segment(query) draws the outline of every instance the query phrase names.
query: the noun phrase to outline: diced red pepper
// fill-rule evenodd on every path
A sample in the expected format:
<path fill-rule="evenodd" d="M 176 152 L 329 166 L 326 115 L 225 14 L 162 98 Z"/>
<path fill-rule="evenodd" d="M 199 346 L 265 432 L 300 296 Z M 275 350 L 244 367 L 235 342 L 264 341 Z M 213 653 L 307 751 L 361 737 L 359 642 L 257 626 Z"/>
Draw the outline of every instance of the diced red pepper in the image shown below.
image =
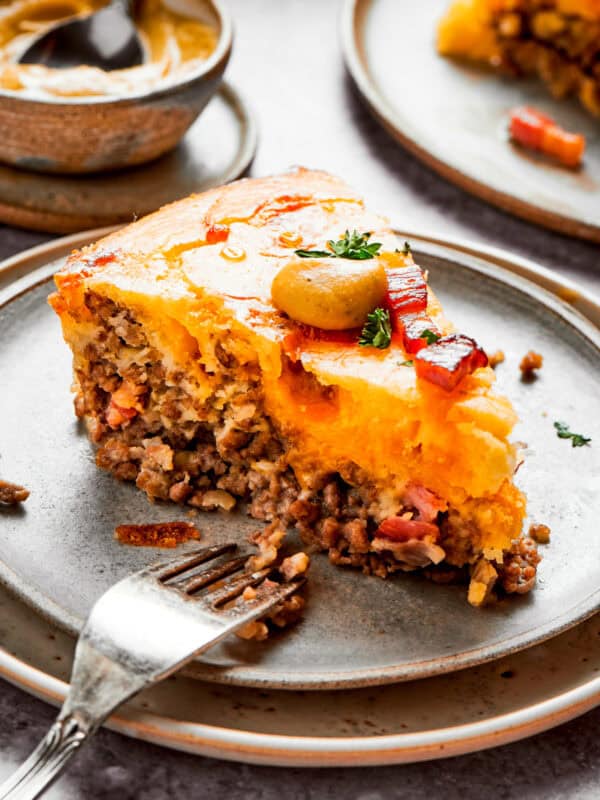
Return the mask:
<path fill-rule="evenodd" d="M 510 134 L 512 138 L 525 146 L 535 149 L 541 149 L 544 128 L 549 124 L 553 124 L 551 118 L 534 109 L 527 107 L 519 107 L 511 111 L 510 120 Z"/>
<path fill-rule="evenodd" d="M 136 408 L 125 408 L 118 405 L 111 399 L 106 414 L 106 420 L 109 426 L 114 429 L 119 428 L 123 423 L 132 419 L 139 413 Z"/>
<path fill-rule="evenodd" d="M 428 330 L 437 336 L 441 334 L 426 312 L 428 301 L 428 292 L 424 274 L 420 267 L 411 261 L 401 266 L 388 266 L 386 270 L 388 281 L 388 290 L 386 296 L 385 305 L 389 310 L 392 329 L 401 339 L 403 346 L 407 353 L 413 354 L 417 352 L 428 344 L 427 337 L 423 338 L 423 333 Z"/>
<path fill-rule="evenodd" d="M 459 334 L 452 334 L 439 340 L 419 352 L 414 360 L 417 377 L 438 385 L 447 391 L 452 391 L 464 377 L 478 368 L 487 366 L 488 362 L 487 356 L 472 338 Z"/>
<path fill-rule="evenodd" d="M 570 167 L 576 167 L 581 161 L 585 148 L 585 137 L 579 134 L 573 134 L 566 131 L 559 126 L 548 116 L 530 107 L 519 107 L 511 111 L 509 128 L 511 137 L 522 145 L 555 157 L 563 164 Z"/>
<path fill-rule="evenodd" d="M 116 252 L 110 251 L 104 251 L 94 256 L 90 264 L 91 267 L 96 268 L 101 267 L 116 260 L 117 256 Z"/>
<path fill-rule="evenodd" d="M 426 311 L 428 301 L 427 288 L 424 275 L 420 267 L 415 264 L 410 264 L 405 267 L 399 268 L 388 268 L 386 272 L 388 281 L 388 288 L 386 300 L 386 305 L 390 311 L 392 323 L 396 317 L 407 314 Z"/>
<path fill-rule="evenodd" d="M 206 232 L 206 240 L 207 244 L 214 244 L 227 241 L 230 231 L 229 226 L 215 223 L 208 228 Z"/>
<path fill-rule="evenodd" d="M 435 540 L 439 539 L 440 530 L 435 524 L 418 520 L 404 518 L 399 516 L 395 516 L 384 520 L 379 526 L 375 533 L 376 538 L 380 536 L 399 542 L 405 542 L 411 539 L 423 539 L 427 536 L 431 537 Z"/>
<path fill-rule="evenodd" d="M 430 317 L 423 313 L 407 314 L 395 319 L 396 330 L 401 334 L 404 350 L 410 354 L 415 354 L 428 345 L 427 337 L 423 337 L 424 332 L 428 330 L 437 336 L 441 335 L 439 330 Z"/>

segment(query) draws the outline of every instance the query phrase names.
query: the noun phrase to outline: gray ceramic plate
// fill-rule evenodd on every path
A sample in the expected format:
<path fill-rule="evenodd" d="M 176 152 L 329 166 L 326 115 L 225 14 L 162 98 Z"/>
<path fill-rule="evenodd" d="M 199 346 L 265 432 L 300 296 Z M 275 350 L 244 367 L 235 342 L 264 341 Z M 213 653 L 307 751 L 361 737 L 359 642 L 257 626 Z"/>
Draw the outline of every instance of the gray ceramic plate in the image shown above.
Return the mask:
<path fill-rule="evenodd" d="M 392 135 L 414 154 L 449 180 L 482 198 L 526 219 L 569 234 L 600 241 L 600 136 L 598 122 L 574 101 L 554 100 L 542 83 L 535 80 L 507 80 L 476 65 L 461 64 L 438 56 L 435 46 L 436 25 L 452 0 L 432 0 L 418 3 L 407 0 L 346 0 L 342 17 L 342 41 L 346 63 L 355 83 L 374 114 Z M 579 172 L 561 168 L 511 145 L 506 134 L 507 115 L 511 107 L 527 103 L 548 113 L 568 129 L 586 134 L 587 150 L 583 167 Z"/>
<path fill-rule="evenodd" d="M 538 733 L 581 714 L 600 703 L 600 616 L 595 616 L 561 635 L 517 654 L 456 673 L 379 687 L 318 692 L 267 690 L 210 684 L 179 674 L 132 699 L 107 721 L 107 726 L 125 735 L 204 756 L 269 765 L 328 767 L 402 763 L 446 757 L 500 745 Z M 67 692 L 75 641 L 38 616 L 0 585 L 1 676 L 53 705 L 60 705 Z M 76 784 L 70 794 L 68 771 L 55 798 L 81 797 Z"/>
<path fill-rule="evenodd" d="M 220 682 L 288 688 L 358 686 L 427 676 L 476 664 L 530 646 L 575 624 L 598 609 L 600 600 L 600 539 L 597 535 L 600 423 L 597 410 L 600 393 L 600 334 L 596 327 L 555 296 L 491 262 L 421 240 L 414 245 L 420 262 L 430 270 L 431 281 L 459 328 L 476 336 L 487 349 L 503 348 L 508 360 L 498 368 L 499 387 L 512 398 L 523 421 L 514 436 L 529 443 L 528 459 L 517 478 L 528 494 L 530 519 L 552 526 L 552 544 L 545 548 L 538 587 L 530 596 L 513 598 L 486 610 L 475 610 L 466 603 L 464 587 L 436 586 L 409 575 L 386 581 L 331 567 L 324 556 L 314 557 L 305 620 L 295 628 L 261 645 L 232 640 L 206 654 L 194 667 L 195 675 Z M 116 523 L 178 518 L 185 512 L 175 506 L 151 505 L 133 485 L 119 483 L 95 467 L 90 445 L 73 418 L 69 393 L 71 359 L 60 337 L 58 322 L 46 304 L 52 263 L 6 288 L 0 297 L 0 372 L 3 390 L 0 394 L 1 473 L 30 487 L 32 495 L 21 511 L 1 512 L 0 577 L 25 600 L 67 630 L 76 631 L 95 598 L 112 582 L 155 557 L 155 552 L 117 545 L 112 533 Z M 257 525 L 241 516 L 202 515 L 198 522 L 208 542 L 240 536 Z M 518 360 L 529 347 L 541 350 L 546 360 L 539 380 L 527 386 L 519 381 Z M 551 423 L 558 418 L 594 439 L 593 446 L 577 449 L 556 437 Z M 72 236 L 66 250 L 78 243 Z"/>

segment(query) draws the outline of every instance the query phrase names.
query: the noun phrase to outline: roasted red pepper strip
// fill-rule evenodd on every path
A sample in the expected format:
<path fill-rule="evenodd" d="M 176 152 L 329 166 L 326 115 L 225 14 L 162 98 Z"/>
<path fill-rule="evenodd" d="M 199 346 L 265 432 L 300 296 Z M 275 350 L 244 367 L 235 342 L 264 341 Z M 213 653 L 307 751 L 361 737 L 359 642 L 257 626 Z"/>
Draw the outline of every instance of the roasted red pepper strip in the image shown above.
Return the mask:
<path fill-rule="evenodd" d="M 426 536 L 430 536 L 437 540 L 440 532 L 438 527 L 432 523 L 395 516 L 384 520 L 379 526 L 375 533 L 376 538 L 380 536 L 396 541 L 403 542 L 413 539 L 422 539 Z"/>
<path fill-rule="evenodd" d="M 585 148 L 585 139 L 582 135 L 569 133 L 556 124 L 550 117 L 530 107 L 519 107 L 511 111 L 509 128 L 511 137 L 516 141 L 526 147 L 543 152 L 556 158 L 563 164 L 570 167 L 577 167 L 582 159 Z"/>
<path fill-rule="evenodd" d="M 218 224 L 214 223 L 206 230 L 206 240 L 207 244 L 213 244 L 227 241 L 230 231 L 227 225 Z"/>
<path fill-rule="evenodd" d="M 459 334 L 452 334 L 441 339 L 422 350 L 417 354 L 414 361 L 417 377 L 438 385 L 447 391 L 453 390 L 464 377 L 478 368 L 487 366 L 488 360 L 485 353 L 472 338 Z"/>
<path fill-rule="evenodd" d="M 535 149 L 541 149 L 543 138 L 543 131 L 546 126 L 553 124 L 553 122 L 550 118 L 534 109 L 526 107 L 519 107 L 511 111 L 510 120 L 510 134 L 513 139 L 523 145 Z"/>
<path fill-rule="evenodd" d="M 401 337 L 403 346 L 407 353 L 412 354 L 417 352 L 428 344 L 427 338 L 422 337 L 423 332 L 429 330 L 436 335 L 440 335 L 438 329 L 426 313 L 428 298 L 427 286 L 423 272 L 419 266 L 413 263 L 412 259 L 399 266 L 391 265 L 387 266 L 388 290 L 386 296 L 385 305 L 389 312 L 393 331 Z"/>
<path fill-rule="evenodd" d="M 388 288 L 386 300 L 386 305 L 390 312 L 393 325 L 395 317 L 407 314 L 426 311 L 428 298 L 425 278 L 420 267 L 415 264 L 410 264 L 401 268 L 388 268 L 386 272 L 388 280 Z"/>
<path fill-rule="evenodd" d="M 402 337 L 403 346 L 406 352 L 410 354 L 415 354 L 428 345 L 427 338 L 423 338 L 423 333 L 428 330 L 437 336 L 441 335 L 439 330 L 430 317 L 423 313 L 416 314 L 407 314 L 395 319 L 396 329 Z"/>

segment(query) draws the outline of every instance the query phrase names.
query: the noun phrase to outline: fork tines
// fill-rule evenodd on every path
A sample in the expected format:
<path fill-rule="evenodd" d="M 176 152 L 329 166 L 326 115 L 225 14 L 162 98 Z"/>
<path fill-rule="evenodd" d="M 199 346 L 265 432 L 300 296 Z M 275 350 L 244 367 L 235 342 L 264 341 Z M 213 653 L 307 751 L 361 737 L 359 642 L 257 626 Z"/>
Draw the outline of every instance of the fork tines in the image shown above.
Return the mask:
<path fill-rule="evenodd" d="M 172 559 L 166 562 L 162 561 L 147 568 L 147 574 L 154 575 L 159 581 L 163 582 L 207 561 L 212 560 L 223 554 L 234 552 L 237 548 L 237 543 L 230 542 L 223 545 L 216 545 L 190 551 L 183 554 L 180 557 Z"/>
<path fill-rule="evenodd" d="M 288 582 L 283 584 L 275 584 L 264 591 L 260 592 L 255 599 L 245 601 L 226 608 L 221 612 L 232 616 L 240 616 L 251 619 L 259 617 L 264 613 L 268 611 L 294 593 L 305 583 L 306 579 L 305 575 L 299 575 Z M 217 610 L 221 611 L 220 607 Z"/>
<path fill-rule="evenodd" d="M 148 568 L 147 574 L 152 575 L 165 586 L 204 604 L 217 611 L 257 615 L 261 609 L 268 609 L 295 592 L 304 583 L 304 577 L 300 576 L 285 584 L 274 583 L 263 588 L 257 597 L 232 607 L 222 608 L 227 604 L 237 599 L 248 586 L 258 587 L 276 568 L 275 564 L 253 572 L 244 572 L 227 580 L 223 580 L 244 568 L 248 557 L 243 556 L 227 560 L 218 565 L 195 569 L 223 555 L 233 552 L 238 547 L 234 542 L 189 551 L 166 563 L 162 562 Z M 201 588 L 208 591 L 196 595 Z"/>
<path fill-rule="evenodd" d="M 202 588 L 215 583 L 221 579 L 236 572 L 244 566 L 247 560 L 246 556 L 229 560 L 215 567 L 201 570 L 197 570 L 190 576 L 187 571 L 179 577 L 168 581 L 166 585 L 177 589 L 187 594 L 190 594 Z"/>
<path fill-rule="evenodd" d="M 233 599 L 238 596 L 248 587 L 257 585 L 265 579 L 274 570 L 274 565 L 262 569 L 252 573 L 245 573 L 228 581 L 220 588 L 213 590 L 207 599 L 213 607 L 217 607 Z"/>

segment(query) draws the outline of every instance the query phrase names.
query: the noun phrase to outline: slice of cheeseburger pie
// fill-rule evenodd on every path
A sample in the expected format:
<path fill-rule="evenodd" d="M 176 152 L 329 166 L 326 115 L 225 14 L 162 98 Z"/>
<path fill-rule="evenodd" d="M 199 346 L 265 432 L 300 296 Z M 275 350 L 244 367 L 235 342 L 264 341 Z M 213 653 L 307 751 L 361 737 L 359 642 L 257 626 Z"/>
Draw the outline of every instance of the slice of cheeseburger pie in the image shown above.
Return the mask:
<path fill-rule="evenodd" d="M 406 244 L 340 180 L 322 172 L 301 169 L 279 176 L 241 181 L 179 201 L 71 255 L 55 279 L 58 290 L 49 300 L 61 320 L 65 339 L 73 351 L 76 415 L 85 419 L 99 466 L 135 484 L 151 498 L 207 509 L 232 509 L 240 500 L 251 516 L 280 528 L 297 527 L 306 545 L 328 552 L 330 561 L 384 577 L 393 572 L 420 570 L 433 579 L 466 581 L 470 603 L 482 605 L 496 593 L 526 593 L 534 584 L 538 557 L 532 542 L 521 535 L 526 499 L 513 483 L 518 448 L 508 438 L 517 418 L 508 400 L 493 391 L 494 374 L 477 342 L 451 325 Z"/>
<path fill-rule="evenodd" d="M 438 37 L 438 49 L 442 55 L 456 56 L 486 63 L 508 75 L 536 75 L 545 82 L 556 97 L 577 96 L 586 109 L 595 115 L 600 115 L 600 0 L 453 0 L 439 26 Z"/>

